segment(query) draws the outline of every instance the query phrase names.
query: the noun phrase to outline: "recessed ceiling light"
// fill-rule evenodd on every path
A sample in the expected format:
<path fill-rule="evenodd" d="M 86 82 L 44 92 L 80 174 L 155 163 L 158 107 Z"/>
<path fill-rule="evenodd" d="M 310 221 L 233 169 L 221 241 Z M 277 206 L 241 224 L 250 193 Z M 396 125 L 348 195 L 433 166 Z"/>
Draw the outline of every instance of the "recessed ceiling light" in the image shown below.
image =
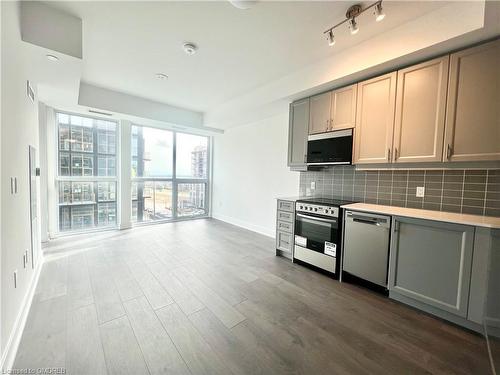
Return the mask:
<path fill-rule="evenodd" d="M 190 55 L 194 55 L 196 52 L 198 48 L 196 44 L 189 42 L 187 42 L 183 44 L 183 48 L 186 54 Z"/>
<path fill-rule="evenodd" d="M 235 7 L 242 10 L 247 10 L 251 8 L 254 4 L 257 1 L 253 0 L 229 0 L 230 3 Z"/>
<path fill-rule="evenodd" d="M 165 80 L 169 78 L 168 77 L 166 74 L 161 73 L 158 73 L 154 76 L 157 76 L 155 77 L 161 80 Z"/>
<path fill-rule="evenodd" d="M 60 59 L 56 56 L 51 54 L 47 54 L 46 57 L 48 60 L 53 61 L 57 61 Z"/>

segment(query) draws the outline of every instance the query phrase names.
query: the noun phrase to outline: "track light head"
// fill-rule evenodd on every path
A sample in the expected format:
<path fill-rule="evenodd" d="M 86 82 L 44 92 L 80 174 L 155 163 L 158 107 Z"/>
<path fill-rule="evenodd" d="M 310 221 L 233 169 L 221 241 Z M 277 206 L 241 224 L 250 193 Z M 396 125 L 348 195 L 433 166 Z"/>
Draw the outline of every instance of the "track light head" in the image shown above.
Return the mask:
<path fill-rule="evenodd" d="M 354 17 L 349 20 L 349 26 L 351 34 L 354 35 L 358 33 L 359 31 L 359 27 Z"/>
<path fill-rule="evenodd" d="M 375 5 L 375 10 L 374 14 L 376 18 L 377 23 L 378 22 L 382 21 L 385 17 L 385 13 L 383 12 L 382 3 L 380 2 Z"/>
<path fill-rule="evenodd" d="M 329 46 L 333 46 L 336 42 L 334 35 L 332 30 L 330 30 L 327 34 L 327 38 Z"/>

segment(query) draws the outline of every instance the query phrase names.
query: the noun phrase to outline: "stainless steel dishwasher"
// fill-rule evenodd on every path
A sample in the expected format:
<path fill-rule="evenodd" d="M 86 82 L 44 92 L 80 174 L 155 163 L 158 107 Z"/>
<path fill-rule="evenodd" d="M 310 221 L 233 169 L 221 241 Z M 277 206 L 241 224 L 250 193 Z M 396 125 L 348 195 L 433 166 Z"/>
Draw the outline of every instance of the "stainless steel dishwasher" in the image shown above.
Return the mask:
<path fill-rule="evenodd" d="M 350 274 L 362 279 L 386 288 L 387 282 L 390 230 L 390 217 L 381 215 L 346 210 L 345 215 L 345 229 L 344 244 L 343 265 L 342 269 Z"/>

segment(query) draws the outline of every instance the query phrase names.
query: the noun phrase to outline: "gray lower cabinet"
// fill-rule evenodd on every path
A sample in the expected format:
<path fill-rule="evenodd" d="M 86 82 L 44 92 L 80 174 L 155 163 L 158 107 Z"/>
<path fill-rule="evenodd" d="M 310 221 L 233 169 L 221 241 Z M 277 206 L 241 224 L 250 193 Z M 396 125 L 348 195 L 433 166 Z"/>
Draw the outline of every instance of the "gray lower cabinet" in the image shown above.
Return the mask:
<path fill-rule="evenodd" d="M 390 296 L 432 313 L 444 312 L 467 319 L 474 243 L 474 227 L 463 225 L 408 218 L 394 217 L 389 272 L 389 284 Z"/>
<path fill-rule="evenodd" d="M 289 200 L 278 200 L 277 203 L 276 237 L 276 255 L 282 255 L 288 258 L 292 259 L 292 257 L 294 246 L 294 227 L 295 205 L 295 201 Z"/>

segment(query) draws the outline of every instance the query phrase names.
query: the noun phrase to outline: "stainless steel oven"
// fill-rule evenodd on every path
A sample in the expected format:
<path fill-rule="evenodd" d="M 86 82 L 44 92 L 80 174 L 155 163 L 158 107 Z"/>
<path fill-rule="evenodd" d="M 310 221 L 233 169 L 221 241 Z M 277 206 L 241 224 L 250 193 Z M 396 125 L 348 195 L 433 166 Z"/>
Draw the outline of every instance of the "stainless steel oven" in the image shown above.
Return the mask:
<path fill-rule="evenodd" d="M 341 228 L 339 212 L 340 208 L 336 206 L 317 203 L 311 203 L 298 201 L 296 204 L 294 260 L 313 266 L 336 276 L 339 272 L 341 245 Z"/>

